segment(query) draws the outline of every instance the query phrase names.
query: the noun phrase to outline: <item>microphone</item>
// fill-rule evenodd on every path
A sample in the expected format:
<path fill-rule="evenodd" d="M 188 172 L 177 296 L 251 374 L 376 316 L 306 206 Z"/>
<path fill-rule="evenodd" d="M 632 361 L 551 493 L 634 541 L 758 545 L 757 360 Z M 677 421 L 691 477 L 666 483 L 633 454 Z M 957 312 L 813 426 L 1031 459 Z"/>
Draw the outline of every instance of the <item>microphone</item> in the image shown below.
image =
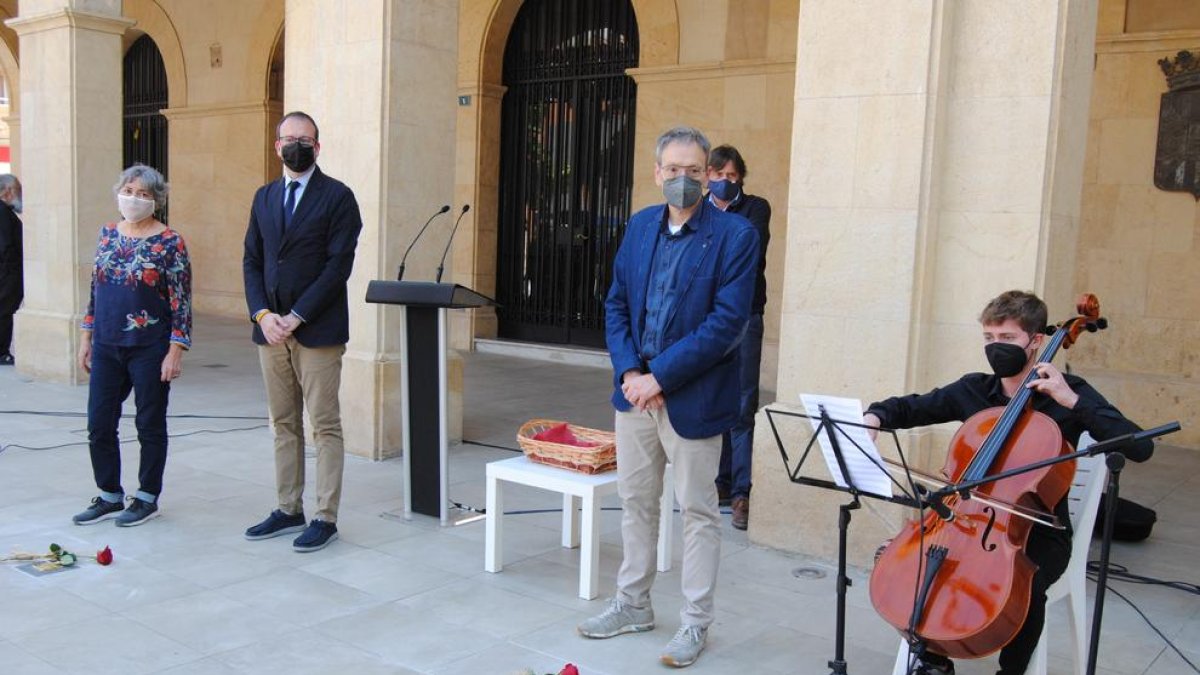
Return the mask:
<path fill-rule="evenodd" d="M 456 230 L 464 215 L 468 212 L 470 208 L 469 204 L 464 204 L 453 228 L 438 266 L 436 276 L 436 283 L 440 283 L 444 268 L 444 262 L 446 258 Z"/>
<path fill-rule="evenodd" d="M 398 269 L 397 281 L 402 281 L 405 270 L 405 265 L 407 257 L 414 246 L 423 234 L 429 225 L 436 217 L 449 211 L 451 206 L 445 205 L 429 218 L 412 241 L 406 250 Z"/>

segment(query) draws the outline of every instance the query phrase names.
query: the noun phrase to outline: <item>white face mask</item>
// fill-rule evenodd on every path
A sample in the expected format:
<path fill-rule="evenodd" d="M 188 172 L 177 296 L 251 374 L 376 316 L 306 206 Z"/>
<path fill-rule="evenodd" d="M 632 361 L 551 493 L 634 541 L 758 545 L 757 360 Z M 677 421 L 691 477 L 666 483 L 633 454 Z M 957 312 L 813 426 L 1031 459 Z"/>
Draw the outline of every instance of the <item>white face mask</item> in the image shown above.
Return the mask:
<path fill-rule="evenodd" d="M 155 209 L 155 201 L 139 198 L 134 195 L 118 195 L 118 208 L 125 220 L 131 223 L 136 223 L 152 215 Z"/>

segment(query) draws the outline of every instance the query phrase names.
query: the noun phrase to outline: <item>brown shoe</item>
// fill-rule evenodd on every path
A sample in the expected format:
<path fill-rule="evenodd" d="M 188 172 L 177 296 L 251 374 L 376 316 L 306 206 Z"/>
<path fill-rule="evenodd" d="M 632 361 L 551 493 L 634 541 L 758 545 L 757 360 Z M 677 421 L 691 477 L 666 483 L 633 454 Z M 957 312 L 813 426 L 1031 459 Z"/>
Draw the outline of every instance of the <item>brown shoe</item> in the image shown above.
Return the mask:
<path fill-rule="evenodd" d="M 749 510 L 749 501 L 748 497 L 740 496 L 734 498 L 732 504 L 732 524 L 734 528 L 741 530 L 746 530 L 748 526 Z"/>

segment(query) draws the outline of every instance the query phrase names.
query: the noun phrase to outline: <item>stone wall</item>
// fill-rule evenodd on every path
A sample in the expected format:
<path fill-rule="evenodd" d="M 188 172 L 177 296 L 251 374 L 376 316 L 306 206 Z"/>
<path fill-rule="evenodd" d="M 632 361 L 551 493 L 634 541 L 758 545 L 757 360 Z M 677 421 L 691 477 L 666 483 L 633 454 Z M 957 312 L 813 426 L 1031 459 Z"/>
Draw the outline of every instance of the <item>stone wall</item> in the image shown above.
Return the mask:
<path fill-rule="evenodd" d="M 1160 2 L 1162 13 L 1173 18 L 1173 26 L 1191 26 L 1180 31 L 1126 32 L 1127 16 L 1142 25 L 1161 27 L 1163 23 L 1147 19 L 1139 2 L 1130 1 L 1126 15 L 1122 2 L 1105 2 L 1098 40 L 1088 139 L 1076 286 L 1097 294 L 1111 327 L 1103 333 L 1083 338 L 1070 353 L 1075 371 L 1089 379 L 1130 417 L 1147 427 L 1178 419 L 1184 428 L 1168 440 L 1173 444 L 1200 449 L 1200 358 L 1195 347 L 1200 340 L 1200 320 L 1195 311 L 1200 305 L 1200 206 L 1189 193 L 1159 191 L 1152 182 L 1161 97 L 1168 88 L 1157 61 L 1187 49 L 1200 54 L 1200 4 L 1179 0 L 1173 4 Z"/>

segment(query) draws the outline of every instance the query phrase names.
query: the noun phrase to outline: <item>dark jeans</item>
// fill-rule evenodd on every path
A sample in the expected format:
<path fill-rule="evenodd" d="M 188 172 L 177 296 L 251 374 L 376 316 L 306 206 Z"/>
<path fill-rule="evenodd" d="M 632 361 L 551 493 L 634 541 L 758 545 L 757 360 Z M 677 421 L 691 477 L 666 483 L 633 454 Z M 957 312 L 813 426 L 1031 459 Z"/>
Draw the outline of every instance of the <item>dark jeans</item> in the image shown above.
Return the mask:
<path fill-rule="evenodd" d="M 0 312 L 0 356 L 6 355 L 11 353 L 11 343 L 13 332 L 13 314 Z"/>
<path fill-rule="evenodd" d="M 139 492 L 155 501 L 161 492 L 167 452 L 167 426 L 166 417 L 170 384 L 161 381 L 161 366 L 169 347 L 167 342 L 139 347 L 127 347 L 93 344 L 88 406 L 88 425 L 91 462 L 97 487 L 104 492 L 123 493 L 121 482 L 121 460 L 118 432 L 122 404 L 132 390 L 135 394 L 136 424 L 141 451 L 139 470 Z"/>
<path fill-rule="evenodd" d="M 762 348 L 763 326 L 763 314 L 751 314 L 747 332 L 739 346 L 740 370 L 740 418 L 731 430 L 723 435 L 723 444 L 717 480 L 718 487 L 728 491 L 731 497 L 748 497 L 751 489 L 751 471 L 755 417 L 759 404 L 759 379 Z"/>
<path fill-rule="evenodd" d="M 1046 591 L 1065 571 L 1070 557 L 1071 547 L 1070 536 L 1063 532 L 1035 525 L 1028 539 L 1026 550 L 1028 557 L 1039 567 L 1032 580 L 1030 607 L 1024 624 L 1013 640 L 1001 650 L 999 657 L 1000 670 L 998 675 L 1023 675 L 1040 639 L 1045 619 Z M 946 657 L 930 652 L 922 659 L 933 666 L 950 662 Z M 1079 536 L 1089 536 L 1085 533 Z"/>

